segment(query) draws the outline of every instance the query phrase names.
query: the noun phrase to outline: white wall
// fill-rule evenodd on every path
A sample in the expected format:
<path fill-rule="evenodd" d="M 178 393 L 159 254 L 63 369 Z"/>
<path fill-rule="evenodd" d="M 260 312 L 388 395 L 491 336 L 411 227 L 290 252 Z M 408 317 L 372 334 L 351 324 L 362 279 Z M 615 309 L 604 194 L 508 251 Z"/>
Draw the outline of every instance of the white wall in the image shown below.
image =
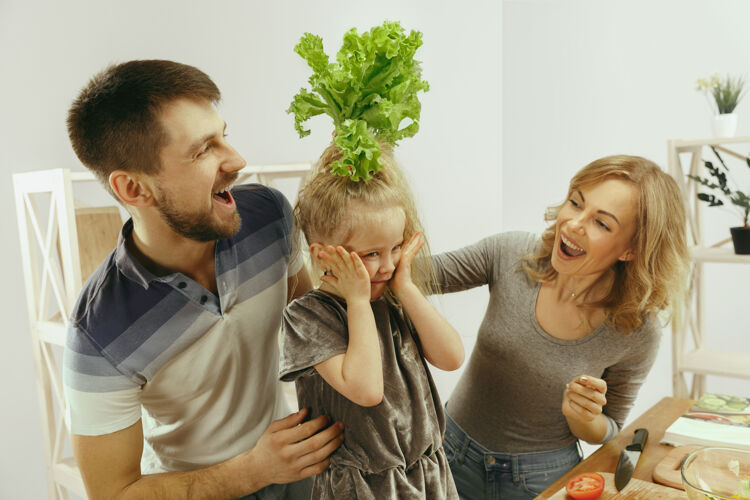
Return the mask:
<path fill-rule="evenodd" d="M 626 2 L 591 0 L 505 0 L 503 18 L 503 229 L 543 229 L 543 207 L 563 201 L 570 176 L 593 159 L 610 154 L 634 154 L 648 157 L 666 168 L 666 143 L 669 138 L 698 138 L 710 136 L 710 112 L 705 98 L 695 90 L 695 79 L 715 73 L 750 76 L 750 3 L 739 0 L 633 0 Z M 707 305 L 710 345 L 716 348 L 750 352 L 747 316 L 749 266 L 708 265 Z M 655 366 L 636 403 L 630 418 L 639 415 L 665 395 L 671 395 L 671 342 L 667 328 Z M 716 241 L 729 236 L 728 226 L 740 223 L 737 218 L 713 208 L 706 212 L 707 231 Z M 708 378 L 708 391 L 750 395 L 748 380 Z M 750 97 L 739 104 L 739 135 L 750 136 Z M 735 174 L 740 181 L 747 170 L 739 163 Z M 750 175 L 743 182 L 746 193 L 750 185 Z"/>
<path fill-rule="evenodd" d="M 389 18 L 424 33 L 424 45 L 418 53 L 431 89 L 423 98 L 422 129 L 415 138 L 403 141 L 397 153 L 412 180 L 434 252 L 457 247 L 500 229 L 501 47 L 501 4 L 493 0 L 467 2 L 382 0 L 378 2 L 334 1 L 133 1 L 129 2 L 0 0 L 0 96 L 0 205 L 5 216 L 0 219 L 7 243 L 0 248 L 0 265 L 5 285 L 0 290 L 5 342 L 0 354 L 0 376 L 5 383 L 0 421 L 0 499 L 46 499 L 40 422 L 32 363 L 10 173 L 59 167 L 81 169 L 66 139 L 65 116 L 72 99 L 94 73 L 110 63 L 140 58 L 166 58 L 192 64 L 206 71 L 222 90 L 224 98 L 220 111 L 228 124 L 229 138 L 250 164 L 314 160 L 330 138 L 331 126 L 324 118 L 313 122 L 313 136 L 298 140 L 291 116 L 284 113 L 293 95 L 304 85 L 310 72 L 292 48 L 305 30 L 321 35 L 331 56 L 338 50 L 342 34 L 353 25 L 362 31 Z M 458 325 L 470 346 L 484 308 L 482 292 L 439 300 L 451 320 Z M 455 382 L 455 375 L 437 374 L 445 398 Z"/>

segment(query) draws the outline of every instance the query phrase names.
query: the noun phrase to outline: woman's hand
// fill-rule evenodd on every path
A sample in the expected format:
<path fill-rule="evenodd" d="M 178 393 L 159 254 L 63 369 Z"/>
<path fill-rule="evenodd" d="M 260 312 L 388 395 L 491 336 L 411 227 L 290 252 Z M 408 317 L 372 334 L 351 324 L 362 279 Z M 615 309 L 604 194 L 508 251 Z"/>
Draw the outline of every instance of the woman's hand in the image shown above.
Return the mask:
<path fill-rule="evenodd" d="M 411 263 L 421 248 L 424 243 L 421 232 L 416 232 L 402 247 L 401 255 L 399 263 L 392 278 L 389 283 L 389 287 L 398 298 L 400 292 L 414 285 L 411 274 Z"/>
<path fill-rule="evenodd" d="M 349 252 L 341 246 L 335 247 L 328 245 L 318 252 L 318 260 L 325 273 L 321 278 L 323 282 L 330 286 L 336 294 L 342 297 L 349 303 L 353 301 L 362 300 L 369 302 L 370 298 L 370 280 L 369 275 L 360 258 L 355 252 Z"/>
<path fill-rule="evenodd" d="M 599 378 L 584 375 L 577 377 L 567 384 L 563 394 L 562 407 L 562 412 L 569 420 L 571 419 L 586 423 L 594 421 L 598 416 L 602 414 L 603 408 L 606 404 L 606 396 L 607 386 L 606 381 Z"/>

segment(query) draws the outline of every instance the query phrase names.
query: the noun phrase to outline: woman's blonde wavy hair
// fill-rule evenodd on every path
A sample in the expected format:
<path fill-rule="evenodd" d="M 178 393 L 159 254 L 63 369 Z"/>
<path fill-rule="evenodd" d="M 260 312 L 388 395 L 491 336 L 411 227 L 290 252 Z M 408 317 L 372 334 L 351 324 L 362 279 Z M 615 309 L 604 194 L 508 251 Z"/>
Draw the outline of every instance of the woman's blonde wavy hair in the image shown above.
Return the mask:
<path fill-rule="evenodd" d="M 384 166 L 368 181 L 354 181 L 349 178 L 336 175 L 331 172 L 330 164 L 341 158 L 342 152 L 333 142 L 325 149 L 299 193 L 293 212 L 297 231 L 302 233 L 309 244 L 316 242 L 330 242 L 334 244 L 346 244 L 355 230 L 367 224 L 376 223 L 378 211 L 384 208 L 401 207 L 405 214 L 404 243 L 417 231 L 423 233 L 424 243 L 412 264 L 412 280 L 424 294 L 433 293 L 434 281 L 434 270 L 428 265 L 430 252 L 418 214 L 412 193 L 400 167 L 394 159 L 391 147 L 382 143 L 380 159 Z"/>
<path fill-rule="evenodd" d="M 567 197 L 582 188 L 597 184 L 609 178 L 619 178 L 633 183 L 638 190 L 636 228 L 633 238 L 635 257 L 630 261 L 618 261 L 602 279 L 612 278 L 612 285 L 608 294 L 600 300 L 585 305 L 592 308 L 603 307 L 607 312 L 607 321 L 620 331 L 628 332 L 641 326 L 645 317 L 668 311 L 670 319 L 679 325 L 686 295 L 689 269 L 689 253 L 686 241 L 686 215 L 679 189 L 675 181 L 650 160 L 635 156 L 618 155 L 598 159 L 583 168 L 571 180 Z M 556 226 L 555 222 L 543 232 L 540 251 L 524 257 L 522 267 L 530 278 L 538 282 L 553 280 L 558 274 L 551 265 L 551 255 L 554 249 Z M 563 204 L 547 209 L 544 220 L 555 221 Z"/>

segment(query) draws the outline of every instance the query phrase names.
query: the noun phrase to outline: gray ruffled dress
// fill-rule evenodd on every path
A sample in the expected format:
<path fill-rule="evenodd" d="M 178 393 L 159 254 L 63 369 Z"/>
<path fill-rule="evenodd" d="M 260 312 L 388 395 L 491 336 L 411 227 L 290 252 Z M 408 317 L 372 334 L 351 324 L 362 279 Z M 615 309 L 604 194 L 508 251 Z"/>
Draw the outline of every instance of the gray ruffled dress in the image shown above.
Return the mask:
<path fill-rule="evenodd" d="M 422 353 L 416 330 L 401 308 L 381 298 L 371 303 L 380 339 L 384 381 L 384 395 L 381 403 L 373 407 L 363 407 L 352 402 L 332 388 L 315 370 L 315 365 L 337 354 L 345 353 L 348 345 L 347 310 L 344 300 L 314 289 L 291 303 L 284 312 L 280 372 L 283 381 L 295 381 L 299 406 L 310 408 L 310 419 L 324 414 L 344 423 L 344 442 L 332 456 L 330 468 L 314 478 L 312 499 L 338 499 L 380 500 L 387 499 L 459 499 L 442 446 L 445 418 L 438 394 Z"/>

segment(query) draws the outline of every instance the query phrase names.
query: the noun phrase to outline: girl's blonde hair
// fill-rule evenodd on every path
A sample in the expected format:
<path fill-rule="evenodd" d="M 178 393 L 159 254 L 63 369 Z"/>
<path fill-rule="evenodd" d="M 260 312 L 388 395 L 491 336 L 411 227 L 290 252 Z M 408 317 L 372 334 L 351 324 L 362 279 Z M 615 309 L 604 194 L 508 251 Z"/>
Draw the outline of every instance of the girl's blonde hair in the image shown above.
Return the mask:
<path fill-rule="evenodd" d="M 405 213 L 404 243 L 416 232 L 423 232 L 424 243 L 418 255 L 412 262 L 412 280 L 424 294 L 432 293 L 434 280 L 432 267 L 428 265 L 430 252 L 418 214 L 412 193 L 400 168 L 394 159 L 391 147 L 382 143 L 380 159 L 384 166 L 367 181 L 356 181 L 331 173 L 330 164 L 342 158 L 341 150 L 333 142 L 324 151 L 299 193 L 294 209 L 296 230 L 302 233 L 309 244 L 316 242 L 343 244 L 349 240 L 355 230 L 364 224 L 372 223 L 372 217 L 380 208 L 401 207 Z"/>
<path fill-rule="evenodd" d="M 675 181 L 654 163 L 644 158 L 634 156 L 618 155 L 598 159 L 583 168 L 571 180 L 567 197 L 584 187 L 595 185 L 609 178 L 619 178 L 633 183 L 638 191 L 636 229 L 633 237 L 634 259 L 630 261 L 618 261 L 601 279 L 612 279 L 612 287 L 604 298 L 594 303 L 586 304 L 587 307 L 603 307 L 608 313 L 607 321 L 621 331 L 628 332 L 640 326 L 646 316 L 652 316 L 669 308 L 669 318 L 679 326 L 686 293 L 689 265 L 689 254 L 686 241 L 686 215 L 679 189 Z M 558 275 L 550 263 L 555 241 L 556 224 L 552 223 L 543 234 L 539 252 L 524 257 L 522 267 L 531 278 L 538 282 L 554 279 Z M 554 222 L 563 204 L 547 209 L 545 220 Z"/>

